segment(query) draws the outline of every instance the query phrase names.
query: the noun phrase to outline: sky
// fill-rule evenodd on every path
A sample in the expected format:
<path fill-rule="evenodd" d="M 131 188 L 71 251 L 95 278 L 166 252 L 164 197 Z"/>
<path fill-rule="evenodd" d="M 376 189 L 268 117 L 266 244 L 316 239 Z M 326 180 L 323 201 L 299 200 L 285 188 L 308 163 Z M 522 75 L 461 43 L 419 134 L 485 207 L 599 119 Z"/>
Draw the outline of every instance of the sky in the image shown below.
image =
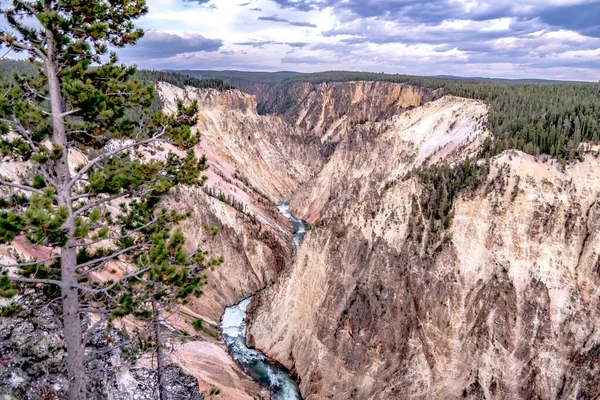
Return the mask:
<path fill-rule="evenodd" d="M 445 75 L 511 78 L 535 78 L 600 81 L 600 0 L 268 0 L 147 0 L 150 12 L 137 22 L 147 33 L 137 45 L 118 52 L 122 61 L 142 68 L 163 69 L 231 69 L 257 71 L 288 71 L 311 72 L 330 70 L 352 70 L 423 75 Z"/>
<path fill-rule="evenodd" d="M 442 75 L 583 80 L 600 81 L 600 0 L 276 0 L 148 0 L 149 12 L 139 23 L 146 31 L 146 37 L 136 46 L 121 52 L 121 60 L 143 68 L 166 69 L 232 69 L 269 71 L 290 70 L 304 72 L 331 70 L 353 70 L 424 75 Z"/>

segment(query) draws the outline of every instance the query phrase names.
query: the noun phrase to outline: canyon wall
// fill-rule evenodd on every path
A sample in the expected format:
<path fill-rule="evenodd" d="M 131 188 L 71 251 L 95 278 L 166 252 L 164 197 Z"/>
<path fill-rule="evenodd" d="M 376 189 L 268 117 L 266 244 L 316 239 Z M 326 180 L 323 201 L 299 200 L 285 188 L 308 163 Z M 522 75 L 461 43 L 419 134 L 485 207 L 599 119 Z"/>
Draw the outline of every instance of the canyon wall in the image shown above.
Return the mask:
<path fill-rule="evenodd" d="M 222 92 L 210 89 L 180 88 L 161 82 L 157 88 L 166 111 L 175 111 L 177 97 L 187 104 L 196 99 L 199 106 L 198 122 L 196 128 L 203 138 L 196 152 L 207 155 L 211 168 L 208 173 L 213 185 L 220 185 L 231 194 L 227 186 L 243 186 L 242 191 L 250 193 L 247 197 L 240 196 L 240 200 L 252 203 L 255 195 L 265 198 L 272 205 L 289 199 L 302 183 L 307 181 L 319 172 L 323 164 L 318 141 L 305 134 L 303 130 L 288 123 L 278 116 L 258 116 L 256 109 L 256 97 L 234 90 Z"/>
<path fill-rule="evenodd" d="M 318 138 L 325 147 L 325 155 L 330 157 L 335 146 L 353 126 L 369 121 L 377 121 L 384 120 L 408 110 L 422 105 L 441 96 L 441 91 L 432 90 L 399 83 L 381 82 L 351 81 L 353 82 L 336 82 L 315 84 L 306 82 L 286 82 L 271 89 L 267 94 L 260 98 L 261 108 L 266 112 L 282 115 L 286 120 Z"/>
<path fill-rule="evenodd" d="M 254 302 L 249 333 L 251 343 L 295 372 L 305 399 L 434 398 L 593 398 L 598 392 L 600 327 L 599 290 L 600 208 L 597 202 L 600 189 L 600 160 L 588 154 L 584 160 L 565 167 L 551 161 L 544 163 L 520 152 L 508 152 L 492 160 L 488 176 L 478 190 L 455 199 L 453 220 L 445 245 L 432 254 L 425 251 L 413 230 L 424 223 L 419 200 L 423 187 L 410 171 L 421 165 L 453 162 L 475 151 L 487 134 L 484 127 L 487 108 L 476 101 L 446 97 L 382 122 L 365 124 L 349 132 L 318 176 L 298 191 L 292 202 L 292 211 L 313 223 L 290 271 Z"/>

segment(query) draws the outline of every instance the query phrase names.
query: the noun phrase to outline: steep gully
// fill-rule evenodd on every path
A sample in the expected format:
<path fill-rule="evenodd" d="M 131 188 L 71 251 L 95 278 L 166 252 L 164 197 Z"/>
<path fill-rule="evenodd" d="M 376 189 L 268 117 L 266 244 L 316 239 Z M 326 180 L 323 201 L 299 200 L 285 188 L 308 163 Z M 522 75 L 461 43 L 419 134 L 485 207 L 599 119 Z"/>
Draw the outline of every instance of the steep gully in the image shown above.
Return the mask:
<path fill-rule="evenodd" d="M 221 320 L 221 329 L 230 354 L 245 372 L 261 384 L 269 388 L 271 392 L 273 400 L 296 400 L 301 398 L 295 381 L 284 368 L 270 360 L 264 355 L 256 350 L 249 348 L 246 342 L 246 328 L 247 310 L 252 300 L 252 296 L 237 305 L 227 308 Z M 293 240 L 296 248 L 300 246 L 306 232 L 306 224 L 301 220 L 296 219 L 289 211 L 289 203 L 285 202 L 278 207 L 283 215 L 288 218 L 294 229 Z"/>

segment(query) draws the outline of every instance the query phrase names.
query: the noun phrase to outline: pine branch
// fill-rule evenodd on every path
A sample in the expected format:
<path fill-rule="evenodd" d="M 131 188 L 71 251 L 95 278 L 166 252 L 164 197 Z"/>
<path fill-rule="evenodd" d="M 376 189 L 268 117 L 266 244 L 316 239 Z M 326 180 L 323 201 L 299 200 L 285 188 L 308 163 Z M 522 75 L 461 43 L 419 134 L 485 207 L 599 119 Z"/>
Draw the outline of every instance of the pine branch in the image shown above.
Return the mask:
<path fill-rule="evenodd" d="M 161 132 L 148 139 L 141 141 L 132 143 L 110 151 L 99 156 L 94 159 L 89 161 L 70 181 L 67 186 L 69 189 L 78 181 L 93 167 L 99 163 L 110 158 L 111 157 L 126 150 L 137 147 L 154 142 L 158 140 L 167 133 L 166 128 L 164 126 Z"/>
<path fill-rule="evenodd" d="M 34 193 L 40 195 L 44 196 L 45 195 L 44 191 L 25 185 L 18 184 L 11 182 L 0 180 L 0 185 L 2 185 L 22 190 Z"/>
<path fill-rule="evenodd" d="M 147 243 L 143 243 L 120 250 L 109 255 L 101 258 L 89 261 L 85 263 L 76 265 L 73 270 L 76 270 L 90 266 L 99 263 L 106 261 L 109 261 L 129 252 L 133 250 L 141 248 L 147 245 Z"/>

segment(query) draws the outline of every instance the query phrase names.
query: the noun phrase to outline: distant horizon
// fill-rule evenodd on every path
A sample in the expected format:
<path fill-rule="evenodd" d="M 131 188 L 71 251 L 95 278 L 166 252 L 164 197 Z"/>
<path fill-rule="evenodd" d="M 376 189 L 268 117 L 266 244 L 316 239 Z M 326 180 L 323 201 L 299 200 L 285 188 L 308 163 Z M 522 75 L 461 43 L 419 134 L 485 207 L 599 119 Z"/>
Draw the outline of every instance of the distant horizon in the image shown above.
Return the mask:
<path fill-rule="evenodd" d="M 435 75 L 415 74 L 380 72 L 357 70 L 324 70 L 312 72 L 302 72 L 291 70 L 250 70 L 226 68 L 220 69 L 212 69 L 208 68 L 204 69 L 186 68 L 182 69 L 168 68 L 154 69 L 157 71 L 164 71 L 180 73 L 187 71 L 200 72 L 206 71 L 215 72 L 232 72 L 255 73 L 275 74 L 286 73 L 292 73 L 300 75 L 317 74 L 331 72 L 343 72 L 366 73 L 393 75 L 399 75 L 425 77 L 429 78 L 448 79 L 475 80 L 506 81 L 525 81 L 560 82 L 583 83 L 593 83 L 600 82 L 600 76 L 595 80 L 556 79 L 536 78 L 530 78 L 514 77 L 514 78 L 495 76 L 472 76 L 450 75 Z M 137 69 L 148 69 L 140 66 Z"/>
<path fill-rule="evenodd" d="M 428 76 L 487 77 L 494 79 L 533 79 L 595 82 L 600 76 L 600 0 L 532 0 L 525 2 L 513 0 L 244 0 L 234 1 L 200 0 L 148 0 L 149 14 L 138 23 L 147 33 L 138 45 L 119 51 L 123 61 L 151 69 L 243 70 L 272 72 L 290 70 L 305 73 L 334 70 L 351 70 Z"/>

